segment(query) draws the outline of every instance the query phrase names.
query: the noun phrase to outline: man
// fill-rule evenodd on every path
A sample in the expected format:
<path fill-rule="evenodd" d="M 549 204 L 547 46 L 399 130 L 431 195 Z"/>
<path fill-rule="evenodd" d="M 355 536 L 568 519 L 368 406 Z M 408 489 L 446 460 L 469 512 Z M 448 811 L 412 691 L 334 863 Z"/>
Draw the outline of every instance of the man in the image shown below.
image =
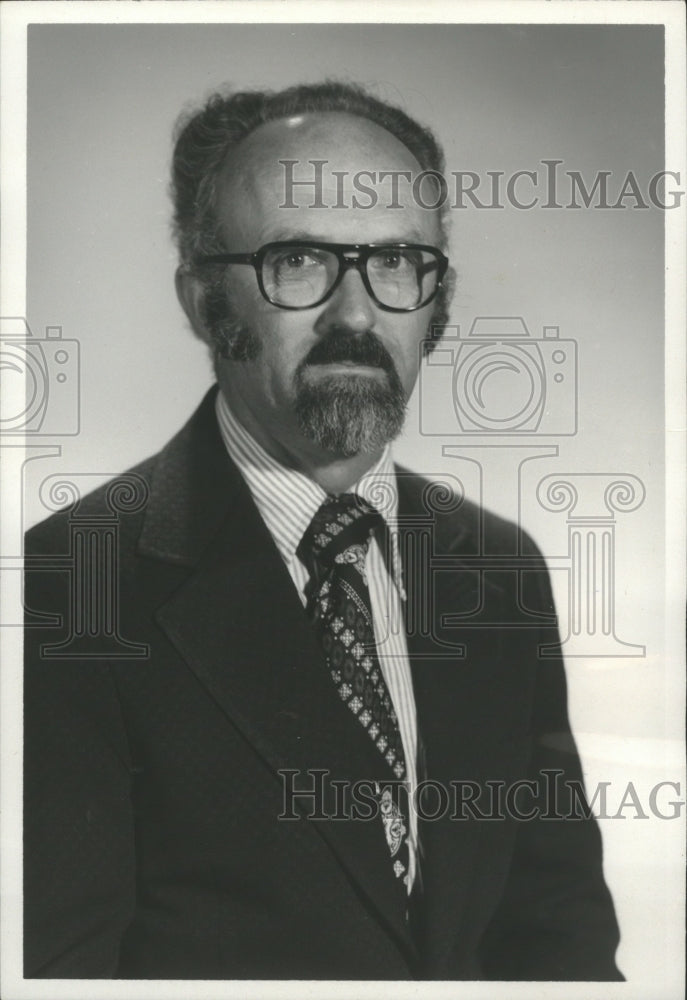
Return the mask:
<path fill-rule="evenodd" d="M 356 176 L 411 178 L 443 168 L 433 136 L 401 112 L 352 86 L 327 84 L 214 98 L 180 130 L 174 156 L 175 224 L 181 256 L 176 291 L 195 333 L 212 347 L 218 384 L 169 446 L 127 478 L 147 491 L 142 509 L 120 517 L 117 559 L 119 604 L 109 604 L 111 622 L 147 656 L 109 654 L 105 641 L 88 655 L 70 655 L 75 619 L 87 619 L 94 600 L 63 569 L 82 558 L 69 524 L 86 523 L 96 535 L 113 487 L 99 491 L 30 532 L 26 606 L 57 618 L 59 626 L 27 630 L 25 701 L 25 974 L 30 977 L 393 979 L 620 979 L 613 957 L 619 934 L 602 874 L 599 832 L 567 785 L 582 779 L 568 723 L 562 664 L 538 654 L 556 641 L 547 575 L 534 547 L 524 540 L 524 571 L 475 569 L 475 556 L 511 551 L 512 527 L 392 465 L 388 444 L 399 434 L 424 347 L 445 319 L 450 280 L 442 216 L 400 185 L 393 198 L 356 199 Z M 505 789 L 508 808 L 487 808 L 487 798 Z M 300 182 L 315 163 L 318 186 Z M 430 578 L 430 560 L 446 567 Z"/>

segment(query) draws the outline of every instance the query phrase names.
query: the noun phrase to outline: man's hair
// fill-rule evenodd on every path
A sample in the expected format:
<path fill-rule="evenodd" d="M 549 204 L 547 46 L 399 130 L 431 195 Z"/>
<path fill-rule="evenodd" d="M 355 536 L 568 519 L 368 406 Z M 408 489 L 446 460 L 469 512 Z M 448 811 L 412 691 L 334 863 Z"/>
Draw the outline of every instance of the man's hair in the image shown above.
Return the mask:
<path fill-rule="evenodd" d="M 369 120 L 390 132 L 407 147 L 424 170 L 443 172 L 444 158 L 441 148 L 431 132 L 416 122 L 401 109 L 373 96 L 360 86 L 336 81 L 326 81 L 321 83 L 298 85 L 279 91 L 249 91 L 212 95 L 198 112 L 184 115 L 177 124 L 172 169 L 172 194 L 174 205 L 174 231 L 182 266 L 192 270 L 197 255 L 223 252 L 216 219 L 216 195 L 218 180 L 227 157 L 236 146 L 262 124 L 299 114 L 322 112 L 342 112 Z"/>

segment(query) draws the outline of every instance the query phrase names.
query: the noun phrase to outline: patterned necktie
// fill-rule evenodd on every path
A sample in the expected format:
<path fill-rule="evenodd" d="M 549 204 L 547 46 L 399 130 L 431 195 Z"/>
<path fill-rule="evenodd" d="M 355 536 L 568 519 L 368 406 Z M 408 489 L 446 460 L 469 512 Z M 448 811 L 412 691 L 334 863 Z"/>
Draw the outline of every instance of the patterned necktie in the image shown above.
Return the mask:
<path fill-rule="evenodd" d="M 400 783 L 406 778 L 405 756 L 398 721 L 376 652 L 374 630 L 365 566 L 371 535 L 375 528 L 384 528 L 384 521 L 376 510 L 353 493 L 327 499 L 315 514 L 298 547 L 297 554 L 310 573 L 310 580 L 306 591 L 307 607 L 324 651 L 326 664 L 340 696 L 371 738 Z M 408 886 L 409 855 L 407 790 L 403 784 L 381 787 L 378 792 L 378 802 L 396 877 Z"/>

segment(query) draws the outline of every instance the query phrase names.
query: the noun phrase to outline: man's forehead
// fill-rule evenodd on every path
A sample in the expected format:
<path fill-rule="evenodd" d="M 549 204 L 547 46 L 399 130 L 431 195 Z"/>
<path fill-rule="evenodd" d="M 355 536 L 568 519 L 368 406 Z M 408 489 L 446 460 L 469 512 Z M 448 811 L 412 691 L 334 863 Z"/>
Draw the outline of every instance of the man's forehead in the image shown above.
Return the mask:
<path fill-rule="evenodd" d="M 226 246 L 241 250 L 281 238 L 295 238 L 294 233 L 302 228 L 313 239 L 322 230 L 328 242 L 435 242 L 439 237 L 437 213 L 420 208 L 412 194 L 412 180 L 424 171 L 410 150 L 390 132 L 370 121 L 342 112 L 317 113 L 293 116 L 261 125 L 235 148 L 227 158 L 218 191 L 217 213 Z M 394 191 L 390 175 L 405 176 L 405 183 Z"/>
<path fill-rule="evenodd" d="M 285 175 L 284 161 L 296 161 L 292 175 L 312 176 L 312 160 L 327 161 L 318 171 L 325 181 L 340 185 L 361 172 L 408 171 L 415 176 L 423 170 L 410 150 L 393 134 L 372 121 L 345 112 L 315 112 L 298 114 L 266 123 L 257 128 L 228 156 L 223 173 L 224 181 L 251 185 L 253 179 L 267 183 Z"/>

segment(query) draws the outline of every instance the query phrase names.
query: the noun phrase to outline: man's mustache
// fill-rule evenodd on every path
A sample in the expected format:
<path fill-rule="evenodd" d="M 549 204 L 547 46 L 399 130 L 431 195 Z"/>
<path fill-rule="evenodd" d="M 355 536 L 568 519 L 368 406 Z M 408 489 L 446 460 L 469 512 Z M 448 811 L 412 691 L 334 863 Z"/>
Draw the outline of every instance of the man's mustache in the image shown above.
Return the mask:
<path fill-rule="evenodd" d="M 389 373 L 395 372 L 395 365 L 389 353 L 376 335 L 369 331 L 359 334 L 353 334 L 347 331 L 333 331 L 313 347 L 302 362 L 302 366 L 342 363 L 353 363 L 373 367 L 378 367 Z"/>

